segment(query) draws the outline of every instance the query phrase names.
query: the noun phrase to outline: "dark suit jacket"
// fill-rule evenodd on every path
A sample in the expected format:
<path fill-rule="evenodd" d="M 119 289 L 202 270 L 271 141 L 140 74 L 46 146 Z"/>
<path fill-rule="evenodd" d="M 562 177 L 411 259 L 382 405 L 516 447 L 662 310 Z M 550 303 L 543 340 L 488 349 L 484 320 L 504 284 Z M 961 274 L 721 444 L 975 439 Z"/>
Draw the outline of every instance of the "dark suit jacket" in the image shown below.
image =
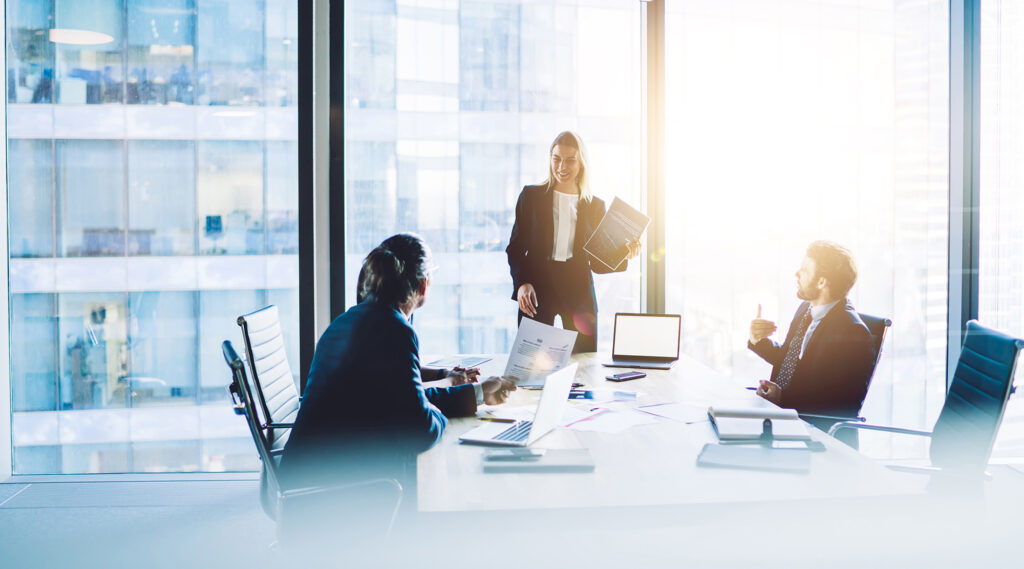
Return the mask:
<path fill-rule="evenodd" d="M 876 357 L 870 332 L 848 300 L 837 303 L 819 323 L 810 339 L 788 386 L 782 393 L 781 407 L 796 409 L 798 412 L 848 417 L 856 417 L 860 410 L 874 369 Z M 784 343 L 780 345 L 767 338 L 748 347 L 773 366 L 771 380 L 775 380 L 780 371 L 782 362 L 800 318 L 810 309 L 810 302 L 804 302 L 797 310 Z"/>
<path fill-rule="evenodd" d="M 355 478 L 391 475 L 417 453 L 430 447 L 440 438 L 447 424 L 446 416 L 472 415 L 477 408 L 473 385 L 424 389 L 420 379 L 417 335 L 399 311 L 371 297 L 335 318 L 317 344 L 301 406 L 281 460 L 282 486 L 288 488 L 320 483 L 325 479 Z"/>
<path fill-rule="evenodd" d="M 591 273 L 606 273 L 623 271 L 628 266 L 626 262 L 614 270 L 593 259 L 583 250 L 583 246 L 593 233 L 606 213 L 604 202 L 595 196 L 588 202 L 580 200 L 578 204 L 577 221 L 572 257 L 565 264 L 571 277 L 568 282 L 553 282 L 550 269 L 551 257 L 554 244 L 553 192 L 544 185 L 524 186 L 516 205 L 515 220 L 506 250 L 513 283 L 512 299 L 516 301 L 516 294 L 521 284 L 530 283 L 538 290 L 538 295 L 556 293 L 575 298 L 596 312 L 596 297 Z"/>

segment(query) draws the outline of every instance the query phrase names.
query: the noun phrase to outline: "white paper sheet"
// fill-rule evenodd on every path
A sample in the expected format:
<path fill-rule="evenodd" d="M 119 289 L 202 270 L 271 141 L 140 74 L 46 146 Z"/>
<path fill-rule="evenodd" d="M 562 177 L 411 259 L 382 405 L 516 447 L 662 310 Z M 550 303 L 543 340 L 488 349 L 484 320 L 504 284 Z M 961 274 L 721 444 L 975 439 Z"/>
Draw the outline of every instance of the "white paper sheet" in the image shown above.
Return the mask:
<path fill-rule="evenodd" d="M 653 416 L 627 409 L 617 409 L 601 408 L 593 411 L 587 416 L 575 421 L 565 423 L 564 427 L 572 430 L 588 432 L 619 433 L 634 426 L 657 423 L 657 419 Z"/>
<path fill-rule="evenodd" d="M 670 403 L 666 404 L 642 407 L 638 409 L 639 411 L 689 424 L 708 420 L 707 409 L 706 407 L 680 403 Z"/>
<path fill-rule="evenodd" d="M 515 378 L 519 387 L 543 386 L 547 375 L 564 367 L 568 364 L 577 335 L 576 331 L 563 330 L 523 317 L 510 353 L 504 375 Z"/>

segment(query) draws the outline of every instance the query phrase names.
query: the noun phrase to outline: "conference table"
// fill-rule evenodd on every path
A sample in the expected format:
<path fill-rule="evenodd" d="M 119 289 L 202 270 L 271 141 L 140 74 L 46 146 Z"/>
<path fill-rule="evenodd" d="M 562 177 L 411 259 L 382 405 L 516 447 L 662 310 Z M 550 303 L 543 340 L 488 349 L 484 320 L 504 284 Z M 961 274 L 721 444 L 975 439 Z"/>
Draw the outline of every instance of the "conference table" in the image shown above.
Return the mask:
<path fill-rule="evenodd" d="M 682 511 L 754 504 L 789 507 L 801 503 L 854 503 L 924 495 L 928 477 L 892 471 L 811 426 L 812 439 L 824 444 L 826 451 L 811 453 L 811 471 L 803 473 L 699 467 L 696 459 L 705 444 L 718 442 L 712 426 L 706 418 L 686 421 L 661 418 L 617 432 L 589 432 L 560 427 L 533 444 L 535 448 L 555 449 L 588 448 L 596 468 L 586 473 L 484 473 L 482 457 L 486 447 L 459 443 L 459 435 L 484 423 L 477 417 L 453 418 L 439 443 L 418 457 L 418 510 L 423 514 L 472 514 L 484 520 L 523 513 L 553 515 L 576 512 L 575 520 L 625 512 Z M 639 413 L 632 406 L 676 402 L 702 408 L 712 405 L 770 405 L 740 384 L 685 355 L 669 370 L 647 370 L 646 378 L 618 383 L 607 381 L 604 376 L 623 370 L 603 367 L 607 355 L 589 353 L 572 356 L 579 365 L 576 381 L 586 385 L 580 389 L 608 389 L 637 392 L 637 403 L 615 403 L 616 413 Z M 518 389 L 505 405 L 512 407 L 535 404 L 541 391 Z M 480 366 L 484 376 L 501 375 L 506 361 L 502 355 Z"/>

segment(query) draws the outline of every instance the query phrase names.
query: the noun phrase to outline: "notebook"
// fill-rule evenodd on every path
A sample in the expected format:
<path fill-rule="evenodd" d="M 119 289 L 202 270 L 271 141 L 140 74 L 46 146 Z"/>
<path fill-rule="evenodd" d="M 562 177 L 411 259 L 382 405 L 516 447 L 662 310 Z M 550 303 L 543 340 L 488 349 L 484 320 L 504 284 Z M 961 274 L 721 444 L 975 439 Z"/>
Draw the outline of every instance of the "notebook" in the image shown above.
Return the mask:
<path fill-rule="evenodd" d="M 806 425 L 795 410 L 763 407 L 751 407 L 731 408 L 711 406 L 708 410 L 708 415 L 720 441 L 757 441 L 761 439 L 765 429 L 765 420 L 770 420 L 772 438 L 776 440 L 810 440 L 811 437 Z"/>

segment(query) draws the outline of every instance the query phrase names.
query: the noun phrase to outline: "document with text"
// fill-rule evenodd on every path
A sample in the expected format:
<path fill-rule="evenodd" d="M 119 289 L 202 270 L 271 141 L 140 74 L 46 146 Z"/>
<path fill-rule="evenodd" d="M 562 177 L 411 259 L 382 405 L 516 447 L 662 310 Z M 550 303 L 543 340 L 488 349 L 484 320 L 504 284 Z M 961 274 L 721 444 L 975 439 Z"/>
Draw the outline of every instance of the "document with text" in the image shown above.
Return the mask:
<path fill-rule="evenodd" d="M 526 387 L 543 386 L 547 375 L 564 367 L 569 363 L 577 332 L 557 328 L 523 317 L 510 353 L 504 375 L 516 379 L 518 385 Z"/>
<path fill-rule="evenodd" d="M 651 219 L 616 196 L 609 209 L 590 238 L 584 246 L 584 250 L 611 269 L 616 269 L 623 263 L 628 253 L 627 244 L 640 238 L 650 223 Z"/>

